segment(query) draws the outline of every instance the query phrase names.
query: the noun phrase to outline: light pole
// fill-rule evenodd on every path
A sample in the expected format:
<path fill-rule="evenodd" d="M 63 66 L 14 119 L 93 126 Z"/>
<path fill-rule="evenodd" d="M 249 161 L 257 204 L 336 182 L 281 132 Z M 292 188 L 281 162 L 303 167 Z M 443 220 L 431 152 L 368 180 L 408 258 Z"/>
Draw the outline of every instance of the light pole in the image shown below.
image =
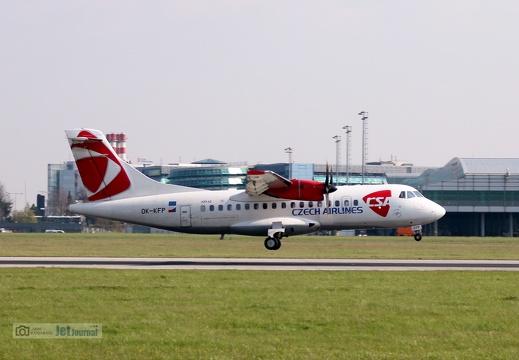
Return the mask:
<path fill-rule="evenodd" d="M 362 116 L 363 125 L 363 129 L 362 150 L 362 184 L 366 183 L 365 182 L 366 163 L 367 153 L 367 148 L 368 144 L 367 137 L 367 128 L 368 112 L 364 111 L 361 111 L 358 115 Z"/>
<path fill-rule="evenodd" d="M 333 139 L 335 139 L 336 145 L 336 186 L 338 186 L 339 178 L 339 172 L 340 154 L 340 145 L 341 137 L 338 135 L 334 136 Z"/>
<path fill-rule="evenodd" d="M 16 211 L 17 195 L 21 195 L 24 193 L 19 192 L 21 193 L 11 193 L 13 192 L 9 193 L 9 192 L 6 194 L 13 195 L 15 196 L 14 205 L 14 211 Z"/>
<path fill-rule="evenodd" d="M 293 178 L 292 177 L 291 172 L 292 174 L 292 157 L 293 149 L 290 147 L 284 149 L 287 154 L 288 152 L 289 156 L 289 179 Z"/>
<path fill-rule="evenodd" d="M 350 134 L 352 131 L 352 126 L 347 125 L 342 128 L 345 130 L 346 134 L 346 174 L 345 183 L 348 184 L 349 182 L 349 175 L 350 157 L 350 143 L 351 145 L 350 138 Z"/>

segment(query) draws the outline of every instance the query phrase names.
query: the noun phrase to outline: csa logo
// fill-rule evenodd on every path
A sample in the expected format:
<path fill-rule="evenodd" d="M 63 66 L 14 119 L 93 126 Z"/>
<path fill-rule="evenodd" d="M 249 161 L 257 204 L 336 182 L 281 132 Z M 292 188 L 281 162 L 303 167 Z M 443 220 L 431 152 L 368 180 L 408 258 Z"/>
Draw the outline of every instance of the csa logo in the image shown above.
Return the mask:
<path fill-rule="evenodd" d="M 389 212 L 390 208 L 389 202 L 391 195 L 391 190 L 382 190 L 367 195 L 363 197 L 364 202 L 369 206 L 369 208 L 382 217 L 386 217 Z"/>

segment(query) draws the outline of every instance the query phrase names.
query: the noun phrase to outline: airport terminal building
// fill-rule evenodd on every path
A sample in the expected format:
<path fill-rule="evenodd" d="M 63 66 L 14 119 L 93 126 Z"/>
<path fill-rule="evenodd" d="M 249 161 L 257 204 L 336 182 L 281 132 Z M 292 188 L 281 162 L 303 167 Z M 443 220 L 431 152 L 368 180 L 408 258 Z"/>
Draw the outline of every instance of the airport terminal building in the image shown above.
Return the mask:
<path fill-rule="evenodd" d="M 442 168 L 426 170 L 417 179 L 408 179 L 406 183 L 417 188 L 427 197 L 443 206 L 447 212 L 445 216 L 438 221 L 438 227 L 439 235 L 458 236 L 518 236 L 519 226 L 519 158 L 495 158 L 454 158 Z"/>
<path fill-rule="evenodd" d="M 423 235 L 456 236 L 519 236 L 519 158 L 498 158 L 494 159 L 474 158 L 454 158 L 441 168 L 418 167 L 411 164 L 400 164 L 389 162 L 369 163 L 363 176 L 360 165 L 353 165 L 347 168 L 343 165 L 332 170 L 334 184 L 354 186 L 363 182 L 367 184 L 402 183 L 415 187 L 427 197 L 445 207 L 447 214 L 435 224 L 424 226 Z M 245 189 L 248 169 L 272 170 L 287 178 L 308 179 L 324 182 L 326 175 L 326 164 L 292 163 L 262 164 L 250 166 L 245 163 L 236 165 L 210 159 L 206 159 L 193 164 L 148 166 L 137 168 L 146 175 L 162 182 L 212 190 L 231 189 Z M 71 195 L 74 200 L 81 197 L 81 185 L 74 162 L 68 162 L 61 165 L 49 166 L 49 200 L 63 194 Z M 378 231 L 371 234 L 390 235 L 389 231 Z"/>

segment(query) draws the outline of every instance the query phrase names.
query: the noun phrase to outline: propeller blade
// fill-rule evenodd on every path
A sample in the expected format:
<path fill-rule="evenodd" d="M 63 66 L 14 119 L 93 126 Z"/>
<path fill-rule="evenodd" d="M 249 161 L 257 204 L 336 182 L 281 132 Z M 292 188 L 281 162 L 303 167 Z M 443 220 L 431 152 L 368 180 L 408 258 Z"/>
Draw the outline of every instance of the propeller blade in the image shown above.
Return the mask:
<path fill-rule="evenodd" d="M 326 167 L 326 174 L 324 186 L 325 190 L 326 193 L 326 190 L 329 184 L 329 167 L 327 162 Z"/>
<path fill-rule="evenodd" d="M 325 183 L 325 194 L 328 194 L 337 190 L 336 186 L 333 185 L 333 168 L 330 167 L 329 169 L 327 166 L 327 170 L 326 177 L 327 181 Z M 329 177 L 329 182 L 328 180 Z"/>
<path fill-rule="evenodd" d="M 334 187 L 333 184 L 333 169 L 334 168 L 330 167 L 330 184 L 328 184 L 328 185 L 327 191 L 330 192 L 328 191 L 332 188 L 330 187 Z"/>
<path fill-rule="evenodd" d="M 326 192 L 325 197 L 327 211 L 326 215 L 328 216 L 330 212 L 330 207 L 329 196 L 328 192 Z"/>
<path fill-rule="evenodd" d="M 326 168 L 326 174 L 324 186 L 324 192 L 326 204 L 327 210 L 328 208 L 327 215 L 330 213 L 330 208 L 329 193 L 333 192 L 337 190 L 336 186 L 333 185 L 333 168 L 331 168 L 327 163 Z"/>

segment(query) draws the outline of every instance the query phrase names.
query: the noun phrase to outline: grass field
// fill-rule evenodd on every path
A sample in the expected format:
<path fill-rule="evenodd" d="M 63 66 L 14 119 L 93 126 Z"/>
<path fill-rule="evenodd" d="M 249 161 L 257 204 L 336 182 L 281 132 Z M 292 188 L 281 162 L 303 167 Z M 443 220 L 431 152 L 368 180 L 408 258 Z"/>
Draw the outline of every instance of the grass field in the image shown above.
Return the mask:
<path fill-rule="evenodd" d="M 0 269 L 0 291 L 2 298 L 0 309 L 0 357 L 4 359 L 56 358 L 161 359 L 333 359 L 516 359 L 519 352 L 519 280 L 516 272 L 374 272 L 222 271 L 161 271 L 68 269 Z M 58 339 L 12 339 L 12 324 L 21 322 L 40 323 L 103 323 L 103 338 L 92 340 Z"/>
<path fill-rule="evenodd" d="M 410 272 L 388 271 L 274 271 L 128 270 L 34 268 L 2 268 L 0 272 L 0 359 L 63 358 L 86 359 L 447 359 L 519 359 L 519 272 L 439 271 Z M 518 259 L 518 240 L 505 238 L 425 238 L 419 243 L 409 238 L 340 238 L 302 237 L 286 239 L 280 251 L 265 251 L 262 239 L 234 237 L 232 241 L 221 241 L 213 236 L 122 235 L 16 234 L 1 234 L 0 239 L 0 256 L 48 256 L 255 257 L 381 258 Z M 103 339 L 13 339 L 13 323 L 102 323 Z"/>
<path fill-rule="evenodd" d="M 435 259 L 491 259 L 519 260 L 519 238 L 487 238 L 425 237 L 421 242 L 416 242 L 410 237 L 338 237 L 306 236 L 292 237 L 283 239 L 283 245 L 279 251 L 267 251 L 263 244 L 264 238 L 235 236 L 230 240 L 219 240 L 219 236 L 185 235 L 101 234 L 0 234 L 0 256 L 92 256 L 115 257 L 205 257 L 258 258 L 262 257 L 277 258 L 324 258 Z"/>

